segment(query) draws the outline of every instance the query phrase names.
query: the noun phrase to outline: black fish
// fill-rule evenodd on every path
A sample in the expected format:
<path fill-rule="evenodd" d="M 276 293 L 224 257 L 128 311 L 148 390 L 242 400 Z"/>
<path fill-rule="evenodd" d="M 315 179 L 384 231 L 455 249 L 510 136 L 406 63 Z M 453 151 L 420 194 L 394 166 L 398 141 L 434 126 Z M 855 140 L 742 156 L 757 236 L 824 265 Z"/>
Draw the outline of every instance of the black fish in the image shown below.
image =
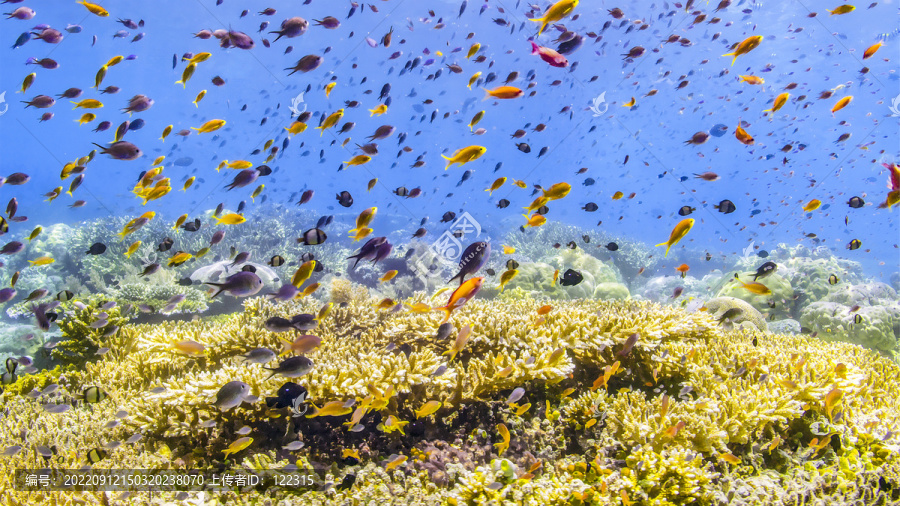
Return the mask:
<path fill-rule="evenodd" d="M 324 243 L 327 238 L 326 233 L 322 230 L 318 228 L 314 228 L 305 231 L 302 237 L 297 239 L 298 243 L 306 245 L 316 245 Z"/>
<path fill-rule="evenodd" d="M 285 259 L 281 256 L 280 255 L 276 255 L 272 257 L 268 263 L 268 265 L 275 267 L 281 266 L 285 263 Z"/>
<path fill-rule="evenodd" d="M 353 199 L 351 195 L 348 191 L 343 191 L 335 196 L 340 205 L 346 208 L 353 206 Z"/>
<path fill-rule="evenodd" d="M 503 209 L 509 206 L 510 205 L 510 201 L 506 199 L 502 199 L 498 202 L 497 206 L 498 208 Z"/>
<path fill-rule="evenodd" d="M 617 251 L 618 249 L 618 245 L 612 241 L 605 246 L 609 251 Z"/>
<path fill-rule="evenodd" d="M 177 284 L 181 286 L 191 286 L 193 282 L 191 278 L 189 277 L 185 277 L 176 282 L 178 283 Z"/>
<path fill-rule="evenodd" d="M 506 263 L 506 266 L 508 270 L 513 270 L 518 268 L 519 267 L 519 263 L 513 259 L 509 259 Z"/>
<path fill-rule="evenodd" d="M 753 279 L 755 281 L 760 278 L 766 277 L 773 273 L 777 270 L 777 265 L 773 262 L 769 261 L 764 263 L 757 269 Z"/>
<path fill-rule="evenodd" d="M 861 245 L 861 241 L 858 239 L 854 239 L 847 244 L 847 249 L 851 250 L 855 250 L 859 248 Z"/>
<path fill-rule="evenodd" d="M 560 286 L 573 286 L 577 285 L 583 281 L 583 277 L 582 274 L 572 269 L 568 269 L 563 275 L 560 281 Z"/>
<path fill-rule="evenodd" d="M 456 217 L 456 213 L 449 211 L 443 214 L 441 222 L 444 223 L 452 221 Z"/>
<path fill-rule="evenodd" d="M 722 201 L 717 205 L 713 207 L 722 213 L 727 214 L 734 212 L 736 208 L 732 201 L 726 199 Z"/>
<path fill-rule="evenodd" d="M 167 251 L 172 247 L 174 243 L 173 239 L 166 237 L 158 246 L 158 251 L 163 252 Z"/>
<path fill-rule="evenodd" d="M 194 232 L 198 231 L 201 227 L 201 220 L 198 218 L 192 222 L 188 222 L 181 227 L 186 231 L 190 232 Z"/>
<path fill-rule="evenodd" d="M 687 216 L 689 215 L 697 209 L 689 206 L 684 206 L 679 209 L 678 214 L 682 216 Z"/>
<path fill-rule="evenodd" d="M 585 211 L 589 212 L 593 212 L 598 211 L 599 207 L 596 203 L 590 202 L 583 207 L 581 208 Z"/>
<path fill-rule="evenodd" d="M 96 255 L 104 254 L 107 248 L 105 244 L 98 242 L 93 244 L 85 254 Z"/>
<path fill-rule="evenodd" d="M 278 391 L 275 397 L 266 397 L 266 403 L 267 407 L 277 409 L 288 407 L 293 407 L 295 400 L 302 397 L 305 402 L 307 391 L 304 387 L 292 382 L 286 382 Z"/>
<path fill-rule="evenodd" d="M 857 196 L 853 196 L 848 202 L 848 205 L 852 208 L 860 208 L 864 206 L 865 205 L 865 201 L 861 198 Z"/>

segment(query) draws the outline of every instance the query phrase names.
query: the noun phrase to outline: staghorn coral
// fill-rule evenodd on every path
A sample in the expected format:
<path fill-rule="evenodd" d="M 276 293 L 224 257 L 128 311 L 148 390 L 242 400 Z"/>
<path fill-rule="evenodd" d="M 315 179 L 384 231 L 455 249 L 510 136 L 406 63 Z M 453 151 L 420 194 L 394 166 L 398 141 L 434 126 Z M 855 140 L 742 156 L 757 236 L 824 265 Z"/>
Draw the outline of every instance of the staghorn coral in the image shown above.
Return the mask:
<path fill-rule="evenodd" d="M 239 354 L 256 346 L 280 347 L 280 339 L 261 325 L 268 317 L 317 312 L 321 304 L 309 299 L 275 304 L 260 297 L 246 300 L 242 314 L 157 325 L 126 325 L 106 343 L 110 352 L 76 372 L 62 371 L 63 399 L 89 385 L 102 385 L 111 398 L 88 408 L 79 404 L 63 415 L 44 412 L 37 401 L 7 391 L 2 398 L 15 417 L 0 417 L 0 447 L 20 444 L 25 448 L 13 457 L 0 457 L 0 487 L 10 490 L 12 469 L 30 466 L 35 445 L 56 445 L 60 456 L 45 464 L 52 467 L 79 467 L 89 449 L 142 432 L 142 441 L 117 447 L 99 466 L 130 468 L 191 468 L 219 465 L 239 426 L 249 426 L 255 443 L 231 460 L 245 469 L 317 463 L 323 486 L 311 491 L 217 492 L 214 500 L 253 505 L 264 501 L 343 504 L 361 500 L 418 503 L 604 504 L 628 501 L 645 504 L 766 504 L 784 499 L 896 501 L 900 483 L 899 437 L 891 431 L 900 421 L 900 367 L 855 345 L 745 330 L 726 332 L 709 315 L 643 302 L 558 301 L 540 324 L 535 311 L 543 303 L 527 299 L 472 301 L 453 315 L 454 334 L 467 324 L 473 330 L 469 342 L 453 360 L 443 354 L 453 342 L 434 340 L 440 314 L 380 311 L 362 296 L 336 304 L 313 332 L 322 338 L 322 346 L 308 354 L 317 366 L 300 380 L 318 407 L 331 400 L 361 402 L 374 391 L 394 393 L 362 419 L 363 431 L 355 433 L 340 424 L 348 418 L 292 418 L 253 399 L 223 414 L 211 404 L 216 392 L 227 380 L 247 381 L 254 397 L 272 396 L 284 380 L 240 359 Z M 194 497 L 192 493 L 137 493 L 114 499 L 121 504 L 150 504 Z M 204 356 L 193 358 L 172 353 L 171 343 L 189 338 L 207 345 Z M 379 432 L 375 426 L 389 414 L 410 422 L 403 434 Z M 430 417 L 416 420 L 412 413 L 430 399 L 442 400 L 445 405 Z M 515 386 L 526 389 L 524 412 L 503 402 Z M 307 445 L 298 452 L 287 452 L 280 448 L 293 430 Z M 510 445 L 503 455 L 497 454 L 499 422 L 510 428 Z M 343 448 L 359 449 L 362 462 L 349 466 L 339 458 Z M 12 503 L 50 500 L 42 495 L 11 491 Z M 411 459 L 393 470 L 384 469 L 391 454 L 407 455 Z M 86 492 L 79 500 L 96 505 L 110 498 Z M 350 490 L 335 487 L 348 472 L 357 476 Z M 620 364 L 605 384 L 596 380 L 615 361 Z M 627 353 L 624 342 L 636 331 L 640 337 Z M 830 437 L 831 445 L 813 449 L 814 439 Z M 76 498 L 63 492 L 55 501 L 67 504 Z M 108 429 L 105 423 L 116 418 L 120 424 Z M 447 366 L 442 375 L 431 375 L 439 366 Z M 729 453 L 737 463 L 722 460 Z"/>

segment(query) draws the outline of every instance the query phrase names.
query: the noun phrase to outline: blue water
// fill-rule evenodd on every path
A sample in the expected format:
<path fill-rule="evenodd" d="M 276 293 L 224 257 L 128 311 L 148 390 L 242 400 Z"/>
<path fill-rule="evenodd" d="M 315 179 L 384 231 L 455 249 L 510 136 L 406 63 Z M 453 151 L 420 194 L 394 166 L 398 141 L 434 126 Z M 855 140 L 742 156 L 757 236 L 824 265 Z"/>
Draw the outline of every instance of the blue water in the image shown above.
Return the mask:
<path fill-rule="evenodd" d="M 653 244 L 666 241 L 683 205 L 695 207 L 696 226 L 674 252 L 685 246 L 697 263 L 704 253 L 735 255 L 750 244 L 772 250 L 778 243 L 815 245 L 810 232 L 840 256 L 862 262 L 868 275 L 886 278 L 898 267 L 897 214 L 875 208 L 886 196 L 887 171 L 880 162 L 898 160 L 898 119 L 889 105 L 899 93 L 896 36 L 864 63 L 862 52 L 896 27 L 897 2 L 878 2 L 845 15 L 829 16 L 821 2 L 737 2 L 716 14 L 701 1 L 706 20 L 692 26 L 696 16 L 674 2 L 626 2 L 622 21 L 609 16 L 613 2 L 584 2 L 560 24 L 586 37 L 583 47 L 568 56 L 570 68 L 553 68 L 529 52 L 538 24 L 526 20 L 527 3 L 470 1 L 460 16 L 460 2 L 374 1 L 379 13 L 361 5 L 348 19 L 349 2 L 248 1 L 107 1 L 110 17 L 97 17 L 75 2 L 43 1 L 4 5 L 9 11 L 26 4 L 38 12 L 32 20 L 2 20 L 0 91 L 6 91 L 0 125 L 2 175 L 23 171 L 32 177 L 26 185 L 0 187 L 0 201 L 16 197 L 27 223 L 12 223 L 7 237 L 21 240 L 36 224 L 75 223 L 110 215 L 131 219 L 150 209 L 168 223 L 185 212 L 193 217 L 222 203 L 231 210 L 246 199 L 248 216 L 272 213 L 274 204 L 294 205 L 287 197 L 310 188 L 317 194 L 307 206 L 322 215 L 342 211 L 332 196 L 347 189 L 354 197 L 353 215 L 371 205 L 416 224 L 427 215 L 432 236 L 439 234 L 438 218 L 446 211 L 465 212 L 493 228 L 495 237 L 523 225 L 522 208 L 534 199 L 531 186 L 570 182 L 574 190 L 552 206 L 546 218 Z M 138 161 L 118 161 L 100 155 L 88 165 L 83 187 L 48 204 L 41 196 L 58 185 L 62 165 L 111 140 L 129 96 L 147 94 L 156 105 L 130 119 L 143 118 L 145 126 L 124 136 L 145 152 Z M 264 179 L 266 201 L 249 202 L 254 185 L 229 192 L 224 189 L 236 171 L 214 171 L 221 159 L 263 162 L 267 153 L 250 155 L 271 138 L 281 147 L 291 120 L 289 107 L 302 91 L 303 104 L 313 113 L 308 130 L 292 139 L 270 164 L 275 172 Z M 79 126 L 75 121 L 85 112 L 58 98 L 50 121 L 38 122 L 42 112 L 19 102 L 41 94 L 55 96 L 72 86 L 105 103 L 94 122 Z M 129 190 L 160 154 L 175 191 L 144 206 Z M 513 85 L 525 89 L 524 98 L 485 101 L 478 84 L 467 90 L 469 77 L 477 71 L 498 76 L 488 87 L 499 86 L 512 70 L 520 73 Z M 397 127 L 370 163 L 340 171 L 341 163 L 360 153 L 354 146 L 384 123 Z M 247 33 L 256 41 L 253 50 L 221 49 L 215 39 L 201 40 L 192 35 L 202 29 L 232 29 Z M 58 45 L 36 40 L 11 50 L 18 36 L 40 22 L 62 30 L 69 24 L 82 25 L 82 33 L 66 33 Z M 352 120 L 356 128 L 338 137 L 336 127 L 320 136 L 313 126 L 352 99 L 361 107 L 347 110 L 339 125 Z M 305 35 L 263 45 L 283 19 L 299 15 L 311 23 Z M 445 170 L 442 155 L 470 145 L 485 145 L 488 153 L 470 164 Z M 137 56 L 110 69 L 102 85 L 122 88 L 117 95 L 101 95 L 92 87 L 97 69 L 115 55 Z M 184 88 L 176 84 L 185 66 L 181 54 L 211 52 Z M 731 65 L 729 46 L 757 33 L 765 38 L 760 46 Z M 216 118 L 228 121 L 222 131 L 183 138 L 174 133 Z M 325 57 L 319 69 L 290 76 L 286 70 L 308 53 Z M 699 146 L 685 146 L 683 141 L 718 124 L 727 125 L 728 132 Z M 798 83 L 786 105 L 771 118 L 762 113 L 790 82 Z M 380 117 L 368 116 L 386 82 L 391 85 L 389 111 Z M 53 71 L 24 64 L 29 57 L 55 59 L 61 66 Z M 732 134 L 740 119 L 757 144 L 741 145 Z M 485 135 L 473 136 L 466 124 L 483 109 Z M 399 186 L 423 188 L 418 199 L 402 199 L 391 192 Z M 724 216 L 711 207 L 723 199 L 734 201 L 738 211 Z M 536 41 L 551 48 L 560 31 L 550 26 Z M 435 63 L 400 74 L 406 63 L 417 56 Z M 330 31 L 311 22 L 332 15 L 342 24 Z M 378 41 L 393 27 L 393 44 L 371 48 L 365 37 Z M 484 190 L 500 175 L 510 180 L 490 198 Z M 830 107 L 846 94 L 854 97 L 850 105 L 832 116 Z M 621 55 L 636 45 L 646 48 L 645 55 L 624 62 Z M 468 48 L 480 42 L 483 63 L 465 59 Z M 824 203 L 818 211 L 804 213 L 800 204 L 816 197 Z M 739 82 L 739 73 L 764 77 L 763 87 Z M 25 95 L 15 93 L 30 71 L 38 75 Z M 691 176 L 704 171 L 717 172 L 722 179 L 710 183 Z M 851 210 L 846 201 L 857 194 L 871 205 Z M 132 31 L 115 19 L 144 20 L 145 26 Z M 602 93 L 606 103 L 597 117 L 589 106 Z M 691 40 L 689 46 L 663 43 L 672 34 Z M 199 180 L 187 193 L 177 191 L 192 174 Z M 114 124 L 107 132 L 91 132 L 102 119 Z M 158 137 L 169 123 L 175 130 L 163 143 Z M 841 85 L 831 98 L 819 101 L 818 94 Z M 334 77 L 337 83 L 328 99 L 322 89 Z M 580 210 L 589 201 L 600 205 L 594 214 Z M 191 101 L 205 88 L 209 92 L 196 108 Z M 853 238 L 863 242 L 857 251 L 844 249 Z M 77 198 L 89 202 L 81 209 L 66 207 Z M 475 171 L 469 180 L 456 186 L 466 169 Z M 256 14 L 266 6 L 277 10 L 271 17 Z M 512 201 L 507 209 L 495 208 L 501 197 Z M 528 155 L 515 147 L 523 141 L 532 147 Z M 365 184 L 377 176 L 379 184 L 369 193 Z M 529 189 L 514 188 L 513 179 L 525 180 Z M 448 72 L 447 64 L 461 65 L 462 74 Z M 188 156 L 194 161 L 186 167 L 173 163 Z M 521 139 L 510 138 L 520 128 L 529 132 Z M 214 87 L 212 77 L 221 76 L 227 84 Z M 420 154 L 426 165 L 410 168 Z M 846 142 L 834 143 L 844 133 L 853 134 Z M 621 106 L 635 96 L 636 107 Z M 627 198 L 611 200 L 617 190 Z M 637 19 L 650 25 L 640 31 Z"/>

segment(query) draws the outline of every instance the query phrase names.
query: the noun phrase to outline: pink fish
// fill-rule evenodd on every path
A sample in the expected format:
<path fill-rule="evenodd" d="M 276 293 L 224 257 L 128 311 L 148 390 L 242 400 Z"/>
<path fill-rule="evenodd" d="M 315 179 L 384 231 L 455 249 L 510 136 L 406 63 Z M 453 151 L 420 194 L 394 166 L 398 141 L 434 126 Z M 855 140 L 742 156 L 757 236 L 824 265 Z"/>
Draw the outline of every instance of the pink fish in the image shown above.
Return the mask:
<path fill-rule="evenodd" d="M 542 60 L 555 67 L 563 68 L 568 66 L 568 60 L 563 55 L 552 49 L 545 47 L 539 46 L 532 41 L 532 55 L 538 54 Z"/>

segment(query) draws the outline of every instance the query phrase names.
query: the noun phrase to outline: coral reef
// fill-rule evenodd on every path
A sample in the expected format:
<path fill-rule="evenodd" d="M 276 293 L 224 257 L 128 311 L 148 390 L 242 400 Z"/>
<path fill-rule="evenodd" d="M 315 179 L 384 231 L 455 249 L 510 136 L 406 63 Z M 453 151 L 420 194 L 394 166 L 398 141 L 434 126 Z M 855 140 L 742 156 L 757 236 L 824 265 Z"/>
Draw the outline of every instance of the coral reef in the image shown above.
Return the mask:
<path fill-rule="evenodd" d="M 746 322 L 758 330 L 767 331 L 768 327 L 764 316 L 750 304 L 743 300 L 732 297 L 718 297 L 708 301 L 704 304 L 711 316 L 717 320 L 723 318 L 726 312 L 733 309 L 741 311 L 736 316 L 729 318 L 730 321 L 739 325 Z"/>
<path fill-rule="evenodd" d="M 264 501 L 343 504 L 360 500 L 417 503 L 634 504 L 760 504 L 798 498 L 883 503 L 900 500 L 899 436 L 890 429 L 899 423 L 900 369 L 896 364 L 855 345 L 800 336 L 774 335 L 743 327 L 727 332 L 709 314 L 638 301 L 556 301 L 544 317 L 536 313 L 542 303 L 525 296 L 471 301 L 453 314 L 451 335 L 442 341 L 434 338 L 441 314 L 378 310 L 362 289 L 336 278 L 329 289 L 335 303 L 313 331 L 322 344 L 307 354 L 316 367 L 297 381 L 308 389 L 310 402 L 320 408 L 333 401 L 363 408 L 355 431 L 349 415 L 310 418 L 267 407 L 261 398 L 273 395 L 285 380 L 240 357 L 253 347 L 281 348 L 280 335 L 265 330 L 262 322 L 271 317 L 320 312 L 320 303 L 311 299 L 275 304 L 260 297 L 246 300 L 242 314 L 153 325 L 126 325 L 102 342 L 110 351 L 74 367 L 21 377 L 1 395 L 9 416 L 0 417 L 0 447 L 23 446 L 21 451 L 0 457 L 0 486 L 14 504 L 48 501 L 50 496 L 12 490 L 12 470 L 33 465 L 36 445 L 55 446 L 56 455 L 44 467 L 78 468 L 91 448 L 108 448 L 108 456 L 94 467 L 179 469 L 215 466 L 225 462 L 222 453 L 245 425 L 255 439 L 250 448 L 227 459 L 243 469 L 314 466 L 321 482 L 315 489 L 215 493 L 216 501 L 253 505 Z M 82 493 L 78 502 L 134 504 L 191 499 L 196 493 L 134 493 L 127 495 Z M 220 387 L 235 379 L 249 384 L 250 394 L 241 405 L 224 413 L 213 404 Z M 110 398 L 89 406 L 78 403 L 64 413 L 51 413 L 41 406 L 68 402 L 90 384 L 102 387 Z M 95 337 L 90 325 L 97 310 L 89 307 L 64 329 L 67 336 Z M 177 354 L 171 345 L 188 338 L 206 346 L 199 357 Z M 446 353 L 464 326 L 472 332 L 455 358 Z M 417 419 L 414 413 L 431 400 L 442 402 L 434 413 Z M 65 504 L 77 499 L 68 493 L 55 493 L 54 502 Z M 299 451 L 281 448 L 297 438 L 306 444 Z M 359 461 L 345 459 L 344 450 L 358 451 Z M 354 474 L 353 486 L 335 486 Z M 50 383 L 60 385 L 54 392 L 40 393 Z M 864 292 L 891 295 L 879 287 Z"/>
<path fill-rule="evenodd" d="M 858 344 L 889 355 L 896 355 L 900 350 L 900 304 L 897 293 L 889 286 L 883 283 L 872 282 L 867 284 L 849 285 L 842 283 L 820 300 L 810 304 L 803 309 L 800 319 L 801 326 L 816 330 L 818 337 L 828 340 L 842 340 Z"/>

